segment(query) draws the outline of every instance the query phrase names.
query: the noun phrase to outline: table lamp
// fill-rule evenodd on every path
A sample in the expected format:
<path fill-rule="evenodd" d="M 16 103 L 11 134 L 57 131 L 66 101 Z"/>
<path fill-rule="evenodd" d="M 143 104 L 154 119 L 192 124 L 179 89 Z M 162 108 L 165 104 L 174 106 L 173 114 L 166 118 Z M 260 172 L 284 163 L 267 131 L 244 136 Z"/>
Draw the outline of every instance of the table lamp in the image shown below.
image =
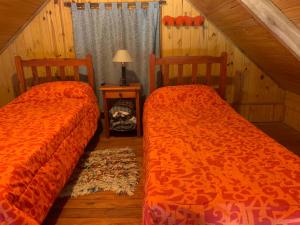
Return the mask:
<path fill-rule="evenodd" d="M 121 63 L 122 65 L 122 75 L 121 86 L 127 86 L 126 77 L 126 63 L 133 62 L 133 61 L 128 51 L 123 49 L 117 51 L 113 59 L 113 62 Z"/>

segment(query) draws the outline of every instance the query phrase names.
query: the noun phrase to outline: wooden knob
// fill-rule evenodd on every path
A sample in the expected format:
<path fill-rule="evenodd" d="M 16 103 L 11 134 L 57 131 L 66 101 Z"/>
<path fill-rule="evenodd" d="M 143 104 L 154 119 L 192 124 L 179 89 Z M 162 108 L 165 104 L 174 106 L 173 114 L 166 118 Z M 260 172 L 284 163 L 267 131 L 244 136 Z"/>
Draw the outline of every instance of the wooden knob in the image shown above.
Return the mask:
<path fill-rule="evenodd" d="M 122 98 L 123 97 L 122 93 L 119 93 L 119 97 Z"/>

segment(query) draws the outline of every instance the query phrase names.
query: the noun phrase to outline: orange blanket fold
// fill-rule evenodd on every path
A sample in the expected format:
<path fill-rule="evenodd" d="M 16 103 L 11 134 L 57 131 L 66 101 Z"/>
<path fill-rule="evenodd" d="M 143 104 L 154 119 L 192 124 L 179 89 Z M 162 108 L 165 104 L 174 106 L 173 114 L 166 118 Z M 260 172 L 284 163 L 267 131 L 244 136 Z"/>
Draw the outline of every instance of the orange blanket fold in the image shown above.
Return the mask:
<path fill-rule="evenodd" d="M 198 85 L 190 85 L 186 86 L 166 87 L 157 90 L 147 99 L 144 111 L 145 196 L 143 212 L 143 225 L 158 225 L 162 224 L 175 225 L 204 225 L 227 225 L 231 224 L 252 225 L 293 225 L 300 224 L 300 158 L 289 151 L 247 121 L 238 114 L 209 87 Z"/>
<path fill-rule="evenodd" d="M 40 85 L 33 88 L 16 99 L 4 107 L 0 109 L 0 220 L 0 224 L 41 224 L 55 199 L 71 174 L 86 145 L 96 130 L 99 116 L 99 111 L 96 98 L 91 87 L 83 83 L 77 82 L 54 82 Z"/>

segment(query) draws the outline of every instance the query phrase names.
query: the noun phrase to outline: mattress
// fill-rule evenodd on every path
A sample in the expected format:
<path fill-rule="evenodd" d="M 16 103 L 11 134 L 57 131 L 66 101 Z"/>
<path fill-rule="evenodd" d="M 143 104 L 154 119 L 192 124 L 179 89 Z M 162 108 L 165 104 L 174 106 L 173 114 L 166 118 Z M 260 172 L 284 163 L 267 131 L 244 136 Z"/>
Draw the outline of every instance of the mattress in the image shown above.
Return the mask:
<path fill-rule="evenodd" d="M 20 96 L 4 107 L 0 109 L 0 220 L 0 224 L 41 224 L 57 196 L 67 181 L 84 150 L 85 147 L 96 130 L 99 116 L 99 111 L 97 101 L 92 89 L 86 84 L 78 82 L 53 82 L 36 86 Z"/>
<path fill-rule="evenodd" d="M 179 225 L 183 224 L 196 225 L 200 224 L 215 225 L 232 225 L 236 224 L 251 225 L 300 225 L 300 158 L 289 151 L 239 115 L 209 87 L 198 85 L 189 85 L 185 86 L 167 87 L 156 90 L 146 101 L 144 111 L 144 138 L 145 196 L 143 210 L 143 225 L 175 224 Z"/>

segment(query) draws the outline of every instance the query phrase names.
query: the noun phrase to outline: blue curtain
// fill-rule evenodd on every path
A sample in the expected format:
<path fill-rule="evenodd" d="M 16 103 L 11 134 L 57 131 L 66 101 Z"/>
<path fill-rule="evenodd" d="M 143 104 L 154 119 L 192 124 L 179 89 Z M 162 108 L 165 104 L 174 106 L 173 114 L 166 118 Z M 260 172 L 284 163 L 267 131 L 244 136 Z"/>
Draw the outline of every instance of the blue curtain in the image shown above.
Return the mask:
<path fill-rule="evenodd" d="M 135 62 L 127 64 L 127 78 L 128 82 L 140 82 L 143 86 L 144 94 L 149 94 L 149 80 L 148 76 L 149 66 L 149 55 L 153 52 L 159 54 L 159 49 L 160 11 L 158 2 L 150 2 L 147 9 L 143 9 L 141 3 L 137 1 L 135 9 L 128 9 L 128 3 L 122 3 L 122 8 L 118 8 L 116 3 L 112 3 L 112 10 L 106 9 L 104 3 L 99 3 L 99 9 L 91 9 L 90 4 L 86 2 L 84 10 L 78 9 L 75 3 L 72 3 L 72 12 L 74 36 L 76 56 L 83 57 L 88 53 L 92 53 L 95 72 L 95 77 L 97 88 L 102 84 L 120 84 L 121 65 L 112 62 L 112 58 L 118 49 L 127 49 Z"/>

